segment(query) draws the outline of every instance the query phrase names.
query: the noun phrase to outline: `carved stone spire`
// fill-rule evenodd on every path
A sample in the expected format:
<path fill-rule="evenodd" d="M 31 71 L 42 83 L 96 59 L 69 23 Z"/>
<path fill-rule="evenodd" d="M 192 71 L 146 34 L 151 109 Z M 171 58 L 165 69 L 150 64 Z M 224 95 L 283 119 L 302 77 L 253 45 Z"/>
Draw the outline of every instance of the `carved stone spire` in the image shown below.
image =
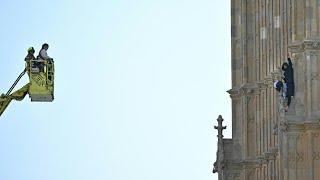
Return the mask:
<path fill-rule="evenodd" d="M 213 173 L 220 172 L 221 172 L 222 168 L 222 163 L 221 165 L 223 158 L 224 160 L 224 156 L 223 139 L 223 130 L 226 129 L 226 126 L 222 126 L 222 123 L 223 119 L 221 115 L 220 114 L 217 120 L 218 122 L 218 126 L 214 126 L 214 128 L 218 130 L 218 136 L 217 134 L 218 140 L 217 157 L 217 159 L 213 166 L 214 166 L 213 171 Z"/>
<path fill-rule="evenodd" d="M 221 115 L 220 114 L 217 120 L 218 122 L 218 126 L 214 126 L 214 128 L 218 130 L 218 135 L 217 136 L 220 142 L 221 139 L 222 141 L 223 135 L 223 130 L 226 129 L 226 126 L 222 126 L 222 123 L 223 119 Z"/>

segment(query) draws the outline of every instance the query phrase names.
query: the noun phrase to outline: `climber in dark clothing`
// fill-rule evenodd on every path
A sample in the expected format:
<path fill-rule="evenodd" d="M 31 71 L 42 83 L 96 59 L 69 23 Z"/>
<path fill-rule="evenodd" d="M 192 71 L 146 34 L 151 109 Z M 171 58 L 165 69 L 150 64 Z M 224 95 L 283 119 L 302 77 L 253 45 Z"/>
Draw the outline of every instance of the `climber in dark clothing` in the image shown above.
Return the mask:
<path fill-rule="evenodd" d="M 284 72 L 284 81 L 286 84 L 287 89 L 286 93 L 287 103 L 287 107 L 285 109 L 287 112 L 289 105 L 290 105 L 292 96 L 294 96 L 295 85 L 294 84 L 294 73 L 292 65 L 292 62 L 290 58 L 290 54 L 288 52 L 288 62 L 284 62 L 282 65 L 282 69 Z"/>

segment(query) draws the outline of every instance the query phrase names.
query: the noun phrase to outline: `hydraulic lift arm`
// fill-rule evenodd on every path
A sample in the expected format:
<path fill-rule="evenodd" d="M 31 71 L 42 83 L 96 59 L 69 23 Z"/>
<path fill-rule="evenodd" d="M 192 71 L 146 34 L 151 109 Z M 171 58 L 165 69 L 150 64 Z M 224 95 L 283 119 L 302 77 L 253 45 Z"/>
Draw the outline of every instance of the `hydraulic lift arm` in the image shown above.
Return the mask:
<path fill-rule="evenodd" d="M 26 72 L 27 71 L 25 68 L 24 70 L 19 76 L 11 87 L 6 94 L 2 94 L 0 97 L 0 116 L 1 116 L 3 112 L 4 112 L 6 108 L 10 103 L 12 100 L 16 100 L 19 101 L 23 100 L 26 95 L 29 91 L 30 83 L 27 84 L 18 90 L 11 94 L 10 94 L 16 85 L 22 77 Z"/>

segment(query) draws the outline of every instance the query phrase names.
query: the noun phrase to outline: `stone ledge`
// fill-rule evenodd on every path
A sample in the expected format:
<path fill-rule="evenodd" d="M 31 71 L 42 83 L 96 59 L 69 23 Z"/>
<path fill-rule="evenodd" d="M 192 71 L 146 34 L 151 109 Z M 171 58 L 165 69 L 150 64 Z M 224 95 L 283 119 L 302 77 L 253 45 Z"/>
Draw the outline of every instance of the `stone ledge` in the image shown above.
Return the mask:
<path fill-rule="evenodd" d="M 304 40 L 299 42 L 295 42 L 289 45 L 288 44 L 288 49 L 289 48 L 291 52 L 296 53 L 302 52 L 306 50 L 320 50 L 320 40 L 318 39 L 306 39 Z"/>
<path fill-rule="evenodd" d="M 268 164 L 269 161 L 271 160 L 275 160 L 278 155 L 278 149 L 276 148 L 274 148 L 269 151 L 264 153 L 260 156 L 255 158 L 250 158 L 242 160 L 224 160 L 219 163 L 224 166 L 223 167 L 223 168 L 228 167 L 232 167 L 232 169 L 242 169 L 257 168 L 261 166 L 261 165 Z"/>
<path fill-rule="evenodd" d="M 299 132 L 309 130 L 320 130 L 320 122 L 318 121 L 305 121 L 303 122 L 285 122 L 281 123 L 286 127 L 285 130 L 287 132 Z"/>
<path fill-rule="evenodd" d="M 282 75 L 281 74 L 281 70 L 279 69 L 275 69 L 275 70 L 270 72 L 270 74 L 266 76 L 263 80 L 259 82 L 249 83 L 242 84 L 241 86 L 235 87 L 227 91 L 230 95 L 231 98 L 239 98 L 244 95 L 256 95 L 260 94 L 261 90 L 264 90 L 268 88 L 273 87 L 273 83 L 276 79 L 277 80 L 281 79 Z"/>

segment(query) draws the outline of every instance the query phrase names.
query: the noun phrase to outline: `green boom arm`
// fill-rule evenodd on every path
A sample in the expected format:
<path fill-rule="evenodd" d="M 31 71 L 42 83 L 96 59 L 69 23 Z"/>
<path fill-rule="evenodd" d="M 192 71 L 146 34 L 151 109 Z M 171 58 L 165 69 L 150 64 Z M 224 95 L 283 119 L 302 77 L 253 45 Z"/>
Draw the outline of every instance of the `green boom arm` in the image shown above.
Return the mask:
<path fill-rule="evenodd" d="M 1 116 L 3 112 L 4 112 L 6 108 L 12 100 L 15 100 L 19 101 L 23 100 L 26 95 L 27 94 L 28 94 L 30 84 L 29 83 L 27 84 L 20 89 L 11 94 L 7 96 L 5 95 L 1 95 L 0 98 L 0 116 Z"/>
<path fill-rule="evenodd" d="M 11 87 L 6 94 L 2 94 L 0 97 L 0 117 L 5 110 L 12 100 L 16 100 L 19 101 L 23 100 L 27 93 L 28 93 L 30 85 L 30 83 L 27 84 L 20 89 L 11 94 L 12 91 L 22 77 L 27 71 L 26 67 L 21 74 L 18 77 L 14 83 Z"/>

